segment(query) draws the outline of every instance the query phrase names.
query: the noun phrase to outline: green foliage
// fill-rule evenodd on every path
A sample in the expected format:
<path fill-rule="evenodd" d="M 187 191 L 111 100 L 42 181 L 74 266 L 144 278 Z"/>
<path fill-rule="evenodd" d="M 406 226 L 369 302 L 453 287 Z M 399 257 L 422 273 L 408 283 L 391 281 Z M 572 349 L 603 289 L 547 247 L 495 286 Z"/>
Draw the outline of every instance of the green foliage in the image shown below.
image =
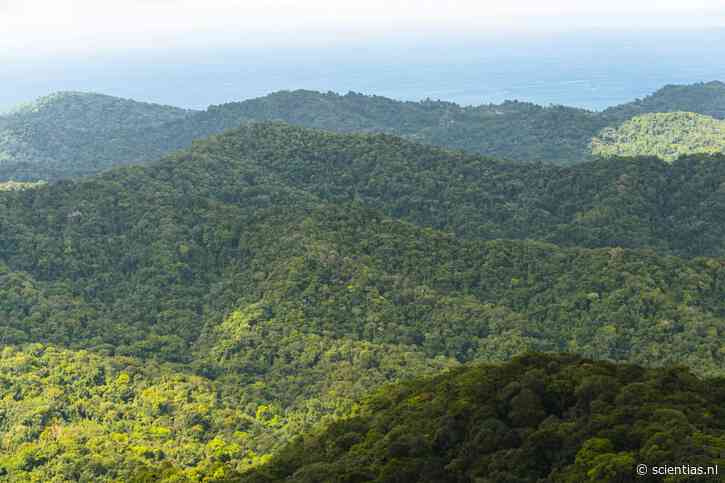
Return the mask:
<path fill-rule="evenodd" d="M 617 126 L 634 116 L 650 112 L 691 111 L 725 119 L 725 85 L 718 82 L 686 86 L 668 86 L 642 100 L 612 108 L 600 113 L 562 106 L 543 107 L 524 102 L 508 101 L 501 104 L 466 107 L 443 101 L 402 102 L 378 96 L 368 96 L 352 92 L 345 95 L 300 90 L 278 92 L 261 98 L 209 107 L 206 111 L 195 112 L 91 94 L 66 93 L 49 96 L 11 115 L 0 116 L 0 180 L 27 180 L 68 178 L 102 171 L 114 165 L 152 160 L 179 149 L 188 148 L 193 141 L 237 127 L 246 122 L 283 121 L 297 125 L 340 132 L 384 132 L 419 142 L 520 161 L 545 161 L 563 165 L 574 164 L 591 159 L 590 140 L 604 128 Z"/>
<path fill-rule="evenodd" d="M 667 85 L 653 94 L 642 99 L 638 99 L 633 102 L 609 108 L 603 112 L 608 117 L 622 121 L 646 113 L 671 112 L 694 112 L 720 119 L 725 119 L 725 83 L 718 81 L 696 83 L 691 85 Z"/>
<path fill-rule="evenodd" d="M 718 342 L 723 333 L 723 265 L 719 259 L 688 260 L 617 248 L 569 249 L 533 242 L 467 240 L 390 219 L 363 204 L 425 224 L 428 213 L 464 224 L 473 231 L 492 227 L 474 213 L 492 217 L 496 209 L 485 189 L 507 190 L 506 171 L 525 169 L 423 147 L 385 136 L 337 135 L 274 124 L 251 126 L 210 141 L 152 167 L 117 170 L 101 177 L 0 196 L 0 258 L 7 266 L 0 288 L 4 293 L 3 343 L 45 342 L 115 354 L 190 364 L 198 343 L 227 364 L 244 364 L 252 374 L 275 370 L 274 358 L 259 361 L 255 343 L 274 353 L 269 338 L 283 340 L 294 332 L 413 348 L 431 358 L 442 356 L 463 362 L 481 357 L 499 361 L 523 350 L 569 350 L 608 358 L 660 364 L 688 360 L 705 373 L 718 373 L 724 366 Z M 618 227 L 616 218 L 593 223 L 591 238 L 605 244 L 604 228 L 638 237 L 634 246 L 662 243 L 649 234 L 657 228 L 624 218 Z M 599 181 L 589 175 L 604 165 L 606 176 L 625 185 L 611 189 L 615 205 L 627 210 L 638 209 L 626 189 L 633 182 L 613 172 L 632 163 L 618 161 L 584 166 L 581 178 L 595 186 Z M 456 186 L 441 179 L 461 179 L 460 172 L 486 173 Z M 433 198 L 452 191 L 452 200 Z M 654 199 L 649 187 L 636 188 Z M 501 177 L 491 176 L 496 168 L 504 170 Z M 486 184 L 487 176 L 499 182 Z"/>
<path fill-rule="evenodd" d="M 647 247 L 689 256 L 719 256 L 725 254 L 725 167 L 720 157 L 693 156 L 672 165 L 653 159 L 599 161 L 566 168 L 534 164 L 516 165 L 478 156 L 432 148 L 386 135 L 342 135 L 297 128 L 282 124 L 263 124 L 246 126 L 195 145 L 191 152 L 195 158 L 219 160 L 249 159 L 264 176 L 274 177 L 276 182 L 312 193 L 326 201 L 340 203 L 356 200 L 394 217 L 454 233 L 459 237 L 477 239 L 537 239 L 570 246 L 600 247 L 617 246 L 632 248 Z"/>
<path fill-rule="evenodd" d="M 9 114 L 0 115 L 0 181 L 51 179 L 79 176 L 97 172 L 114 165 L 147 159 L 146 154 L 134 147 L 133 132 L 154 128 L 171 121 L 186 118 L 192 112 L 172 107 L 143 103 L 97 94 L 70 92 L 63 92 L 44 97 Z"/>
<path fill-rule="evenodd" d="M 588 153 L 582 148 L 595 132 L 608 124 L 595 113 L 580 109 L 561 106 L 544 107 L 525 102 L 509 101 L 499 105 L 490 104 L 473 107 L 466 107 L 444 101 L 401 102 L 378 96 L 368 96 L 352 92 L 345 95 L 307 91 L 283 91 L 258 99 L 214 107 L 200 116 L 214 119 L 221 116 L 254 121 L 283 121 L 291 124 L 340 132 L 383 132 L 400 136 L 418 142 L 485 154 L 490 156 L 521 161 L 530 160 L 559 162 L 566 164 L 587 159 Z"/>
<path fill-rule="evenodd" d="M 274 354 L 273 342 L 305 334 L 406 348 L 431 359 L 441 356 L 463 362 L 483 357 L 499 361 L 524 350 L 570 350 L 600 357 L 658 364 L 687 361 L 704 373 L 719 373 L 724 366 L 719 341 L 723 334 L 723 263 L 717 259 L 684 259 L 618 248 L 570 249 L 534 242 L 468 240 L 391 219 L 377 211 L 435 225 L 428 213 L 465 224 L 470 231 L 498 228 L 485 218 L 510 201 L 498 202 L 485 189 L 507 190 L 507 171 L 525 169 L 423 147 L 385 136 L 336 135 L 273 124 L 252 126 L 209 141 L 152 167 L 117 170 L 100 177 L 0 196 L 0 271 L 2 341 L 9 344 L 44 342 L 122 355 L 184 363 L 194 362 L 194 350 L 214 354 L 222 368 L 237 364 L 255 375 L 277 370 L 275 358 L 259 359 L 257 345 Z M 580 179 L 594 187 L 601 181 L 590 175 L 603 168 L 606 177 L 621 183 L 605 191 L 622 211 L 639 209 L 627 187 L 658 200 L 652 189 L 615 172 L 632 164 L 619 161 L 585 164 Z M 662 246 L 650 233 L 661 229 L 624 216 L 619 226 L 615 215 L 590 224 L 589 238 L 605 245 L 604 229 L 638 238 L 630 244 Z M 461 179 L 461 172 L 488 174 L 444 185 L 445 179 Z M 279 393 L 275 396 L 292 402 L 297 396 Z M 724 166 L 704 160 L 692 166 Z M 452 200 L 434 198 L 451 191 Z"/>
<path fill-rule="evenodd" d="M 21 182 L 10 181 L 6 182 L 0 182 L 0 192 L 5 191 L 10 191 L 19 190 L 30 189 L 46 185 L 47 184 L 45 181 L 29 182 Z"/>
<path fill-rule="evenodd" d="M 716 158 L 687 158 L 670 165 L 658 160 L 603 160 L 572 168 L 501 163 L 482 157 L 428 147 L 380 134 L 335 134 L 278 124 L 250 125 L 210 139 L 149 166 L 116 168 L 102 175 L 0 194 L 0 340 L 8 360 L 0 365 L 0 434 L 0 473 L 13 481 L 221 481 L 264 462 L 294 437 L 360 411 L 357 401 L 371 389 L 473 362 L 500 362 L 527 351 L 568 351 L 598 358 L 657 366 L 687 363 L 700 375 L 721 376 L 725 369 L 725 266 L 719 258 L 679 258 L 666 251 L 695 255 L 721 253 L 723 163 Z M 409 481 L 422 471 L 429 440 L 401 429 L 384 442 L 392 451 L 380 473 L 390 480 Z M 550 416 L 550 403 L 533 387 L 511 392 L 504 424 L 527 428 Z M 597 476 L 619 474 L 632 461 L 619 442 L 603 435 L 613 446 L 592 442 L 581 458 L 582 470 Z M 348 449 L 388 432 L 359 435 L 347 430 L 341 436 Z M 323 463 L 304 467 L 308 480 L 328 473 Z M 349 479 L 368 477 L 369 471 L 351 466 Z M 509 432 L 493 422 L 487 431 L 507 437 Z M 466 410 L 465 400 L 452 400 L 450 411 Z M 607 384 L 592 383 L 593 394 L 607 393 Z M 456 440 L 446 440 L 442 429 L 440 443 L 455 448 Z M 528 240 L 535 237 L 558 241 L 560 245 Z M 701 440 L 716 437 L 702 429 Z M 661 447 L 649 447 L 653 460 Z"/>
<path fill-rule="evenodd" d="M 712 154 L 725 152 L 725 121 L 720 121 L 708 116 L 684 112 L 647 114 L 632 118 L 616 129 L 608 128 L 602 131 L 592 142 L 592 152 L 595 156 L 608 157 L 618 156 L 622 157 L 655 156 L 670 162 L 684 156 L 695 154 Z"/>
<path fill-rule="evenodd" d="M 168 481 L 218 481 L 268 460 L 259 454 L 255 441 L 264 441 L 258 436 L 269 430 L 245 412 L 237 399 L 227 394 L 221 397 L 221 387 L 213 382 L 167 365 L 158 365 L 123 357 L 110 358 L 83 351 L 74 352 L 37 344 L 21 348 L 6 346 L 0 356 L 0 476 L 3 481 L 20 482 L 66 481 L 70 482 L 129 481 L 135 476 L 163 467 Z"/>
<path fill-rule="evenodd" d="M 708 466 L 725 464 L 725 379 L 701 380 L 682 368 L 650 370 L 635 366 L 596 362 L 569 355 L 527 355 L 501 366 L 484 366 L 460 368 L 436 377 L 383 388 L 367 400 L 356 417 L 337 422 L 321 433 L 307 435 L 290 444 L 267 465 L 243 476 L 240 481 L 257 483 L 283 481 L 310 482 L 318 481 L 453 482 L 636 482 L 635 463 L 651 466 L 682 464 Z"/>

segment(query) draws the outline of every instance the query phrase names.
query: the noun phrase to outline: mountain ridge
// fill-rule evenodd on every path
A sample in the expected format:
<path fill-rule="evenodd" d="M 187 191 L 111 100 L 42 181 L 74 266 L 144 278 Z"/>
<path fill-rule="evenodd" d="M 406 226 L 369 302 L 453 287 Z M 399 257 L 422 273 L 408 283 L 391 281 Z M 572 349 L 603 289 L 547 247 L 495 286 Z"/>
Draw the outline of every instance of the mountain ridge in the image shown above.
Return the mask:
<path fill-rule="evenodd" d="M 197 143 L 192 148 L 217 157 L 242 156 L 255 162 L 287 185 L 312 193 L 331 203 L 355 200 L 384 211 L 387 215 L 454 233 L 459 237 L 473 239 L 537 239 L 568 246 L 604 247 L 611 246 L 655 248 L 688 256 L 723 254 L 718 207 L 723 203 L 719 180 L 724 179 L 722 156 L 692 156 L 671 165 L 655 158 L 598 160 L 566 168 L 537 163 L 508 163 L 481 156 L 424 145 L 386 134 L 339 134 L 276 123 L 263 123 L 248 125 Z M 698 235 L 685 228 L 696 219 Z"/>
<path fill-rule="evenodd" d="M 29 181 L 87 175 L 115 165 L 148 161 L 189 146 L 193 140 L 220 133 L 246 122 L 265 121 L 284 121 L 304 126 L 344 132 L 363 131 L 381 131 L 406 137 L 419 142 L 486 154 L 494 157 L 519 161 L 537 160 L 568 165 L 591 159 L 590 140 L 604 127 L 616 125 L 642 112 L 685 110 L 718 116 L 721 108 L 725 113 L 725 84 L 713 82 L 682 86 L 668 86 L 641 100 L 599 112 L 561 106 L 544 107 L 529 103 L 512 101 L 475 107 L 465 107 L 442 101 L 403 102 L 372 95 L 365 95 L 351 92 L 345 95 L 302 90 L 277 92 L 261 98 L 212 106 L 203 111 L 165 111 L 165 106 L 157 106 L 161 111 L 143 116 L 144 122 L 79 124 L 55 123 L 50 127 L 31 119 L 13 124 L 8 116 L 0 116 L 0 180 Z M 73 110 L 69 108 L 68 115 L 72 118 Z"/>

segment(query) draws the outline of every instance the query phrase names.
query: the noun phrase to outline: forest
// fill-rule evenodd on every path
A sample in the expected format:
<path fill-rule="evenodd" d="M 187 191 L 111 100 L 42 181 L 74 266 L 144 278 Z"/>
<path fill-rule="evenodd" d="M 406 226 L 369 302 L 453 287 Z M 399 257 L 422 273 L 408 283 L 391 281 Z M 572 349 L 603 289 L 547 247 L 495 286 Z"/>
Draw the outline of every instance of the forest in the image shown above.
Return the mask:
<path fill-rule="evenodd" d="M 656 113 L 637 116 L 629 120 L 616 129 L 606 127 L 592 142 L 592 153 L 598 157 L 623 157 L 652 156 L 671 162 L 686 156 L 696 154 L 716 154 L 725 152 L 725 122 L 708 116 L 685 112 L 674 112 L 672 113 Z"/>
<path fill-rule="evenodd" d="M 468 108 L 437 101 L 401 102 L 375 96 L 294 91 L 195 112 L 93 94 L 59 93 L 0 117 L 0 481 L 13 482 L 531 482 L 617 482 L 665 480 L 635 478 L 634 465 L 669 462 L 725 468 L 725 154 L 711 147 L 725 112 L 725 83 L 667 86 L 644 99 L 598 113 L 515 102 Z"/>
<path fill-rule="evenodd" d="M 340 134 L 276 123 L 248 124 L 146 165 L 119 167 L 99 175 L 7 190 L 0 196 L 0 478 L 9 481 L 282 481 L 409 481 L 425 474 L 435 481 L 474 481 L 487 473 L 491 481 L 587 481 L 620 481 L 635 461 L 653 461 L 675 454 L 671 441 L 690 441 L 676 456 L 714 462 L 723 442 L 725 353 L 724 166 L 721 156 L 696 155 L 669 163 L 657 158 L 602 159 L 568 167 L 508 162 L 420 144 L 387 134 Z M 526 463 L 517 475 L 501 465 L 505 453 Z"/>
<path fill-rule="evenodd" d="M 379 96 L 350 92 L 344 95 L 301 90 L 276 92 L 265 97 L 211 106 L 203 111 L 193 111 L 88 93 L 64 92 L 45 97 L 0 117 L 0 181 L 23 181 L 52 180 L 93 174 L 117 165 L 143 163 L 191 146 L 193 141 L 236 128 L 246 122 L 281 121 L 300 126 L 339 132 L 382 132 L 425 144 L 466 151 L 518 162 L 531 161 L 569 166 L 593 159 L 590 142 L 605 128 L 615 129 L 633 117 L 648 113 L 691 112 L 725 120 L 725 83 L 715 81 L 684 86 L 666 86 L 645 98 L 597 112 L 563 106 L 541 106 L 525 102 L 509 101 L 496 105 L 464 106 L 429 99 L 418 102 L 403 102 Z"/>
<path fill-rule="evenodd" d="M 481 365 L 457 368 L 439 376 L 380 389 L 365 401 L 356 416 L 331 424 L 324 432 L 307 436 L 282 450 L 270 463 L 244 476 L 240 481 L 262 483 L 282 481 L 309 482 L 413 481 L 434 483 L 469 481 L 512 483 L 548 481 L 567 482 L 625 482 L 642 480 L 635 477 L 635 464 L 655 467 L 663 461 L 686 461 L 711 471 L 710 476 L 676 478 L 671 481 L 721 481 L 715 473 L 715 464 L 722 464 L 725 445 L 725 394 L 722 380 L 702 380 L 683 368 L 649 369 L 631 365 L 616 365 L 569 355 L 530 354 L 499 366 Z"/>

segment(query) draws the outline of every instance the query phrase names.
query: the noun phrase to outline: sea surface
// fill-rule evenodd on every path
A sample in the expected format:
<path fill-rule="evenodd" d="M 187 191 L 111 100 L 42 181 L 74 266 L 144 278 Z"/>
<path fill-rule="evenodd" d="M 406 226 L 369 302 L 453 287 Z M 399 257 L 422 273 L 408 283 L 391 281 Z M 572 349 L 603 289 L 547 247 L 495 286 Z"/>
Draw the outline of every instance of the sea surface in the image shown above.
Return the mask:
<path fill-rule="evenodd" d="M 211 105 L 257 97 L 279 90 L 308 89 L 344 93 L 351 91 L 380 95 L 402 100 L 439 99 L 466 105 L 498 103 L 511 98 L 543 105 L 558 104 L 597 110 L 643 97 L 666 85 L 725 79 L 725 29 L 699 32 L 609 32 L 540 36 L 533 38 L 505 37 L 466 39 L 420 39 L 416 41 L 380 43 L 300 49 L 251 49 L 237 48 L 166 51 L 149 50 L 133 53 L 102 54 L 89 58 L 55 58 L 12 62 L 0 68 L 0 111 L 58 90 L 90 91 L 196 109 Z"/>

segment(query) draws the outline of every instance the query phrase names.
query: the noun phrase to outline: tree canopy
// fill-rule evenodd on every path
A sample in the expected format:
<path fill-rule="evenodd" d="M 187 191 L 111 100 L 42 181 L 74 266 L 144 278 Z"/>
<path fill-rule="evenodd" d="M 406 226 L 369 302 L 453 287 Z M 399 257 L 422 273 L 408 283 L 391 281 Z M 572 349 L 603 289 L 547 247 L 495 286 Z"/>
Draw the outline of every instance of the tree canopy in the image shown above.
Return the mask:
<path fill-rule="evenodd" d="M 666 86 L 646 98 L 598 112 L 562 106 L 540 106 L 526 102 L 508 101 L 497 105 L 463 106 L 441 101 L 406 102 L 351 92 L 345 95 L 302 90 L 277 92 L 261 98 L 212 106 L 203 111 L 191 111 L 93 94 L 61 93 L 43 98 L 9 115 L 0 116 L 0 181 L 28 181 L 61 179 L 95 173 L 116 165 L 151 161 L 176 150 L 188 148 L 192 142 L 250 122 L 282 121 L 296 125 L 339 132 L 383 132 L 426 144 L 468 151 L 498 158 L 520 161 L 540 161 L 563 165 L 571 165 L 592 159 L 589 143 L 605 127 L 615 128 L 634 116 L 655 112 L 691 111 L 721 119 L 725 118 L 725 84 L 712 82 L 681 86 Z"/>
<path fill-rule="evenodd" d="M 603 159 L 571 167 L 511 163 L 417 143 L 388 134 L 334 133 L 276 123 L 252 123 L 213 137 L 148 165 L 118 167 L 97 176 L 30 185 L 14 184 L 0 195 L 0 481 L 232 481 L 242 478 L 321 480 L 343 467 L 350 469 L 348 481 L 409 481 L 419 474 L 470 482 L 487 472 L 496 481 L 557 477 L 561 481 L 616 481 L 638 459 L 648 462 L 675 455 L 701 462 L 722 445 L 722 378 L 725 373 L 724 163 L 721 156 L 693 155 L 670 164 L 655 158 Z M 502 464 L 505 454 L 525 464 L 519 471 Z M 371 404 L 364 401 L 370 391 L 383 387 Z M 310 451 L 294 438 L 306 433 Z M 458 424 L 486 432 L 457 432 Z M 678 454 L 669 441 L 686 442 Z"/>
<path fill-rule="evenodd" d="M 711 471 L 710 476 L 698 477 L 705 481 L 719 481 L 714 466 L 725 464 L 725 379 L 701 380 L 683 368 L 652 370 L 630 365 L 615 365 L 568 355 L 528 355 L 515 358 L 512 362 L 498 366 L 475 366 L 456 369 L 433 378 L 383 388 L 366 401 L 356 416 L 334 423 L 322 433 L 301 437 L 284 449 L 267 465 L 244 476 L 240 481 L 259 483 L 293 481 L 301 483 L 326 481 L 345 482 L 532 482 L 546 481 L 615 483 L 639 481 L 634 465 L 646 465 L 648 469 L 683 461 L 689 466 Z M 686 475 L 676 481 L 691 481 Z M 650 473 L 650 481 L 661 480 Z"/>
<path fill-rule="evenodd" d="M 608 157 L 620 157 L 653 156 L 671 162 L 681 157 L 696 154 L 713 154 L 725 152 L 725 121 L 721 121 L 708 116 L 685 112 L 647 114 L 632 118 L 617 128 L 605 128 L 592 142 L 592 152 L 595 156 Z"/>

